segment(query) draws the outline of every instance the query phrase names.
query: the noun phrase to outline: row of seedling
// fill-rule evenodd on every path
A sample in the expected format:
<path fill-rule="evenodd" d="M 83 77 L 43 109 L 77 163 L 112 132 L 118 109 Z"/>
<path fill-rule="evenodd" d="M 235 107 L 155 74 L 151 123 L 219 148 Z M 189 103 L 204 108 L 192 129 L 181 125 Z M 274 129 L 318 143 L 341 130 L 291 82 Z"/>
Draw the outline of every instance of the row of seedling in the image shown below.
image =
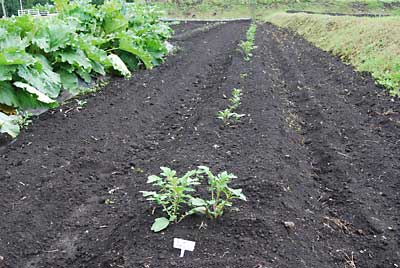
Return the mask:
<path fill-rule="evenodd" d="M 252 53 L 253 51 L 256 47 L 254 44 L 255 40 L 256 30 L 257 27 L 255 23 L 252 23 L 248 30 L 246 34 L 246 41 L 241 41 L 239 45 L 240 49 L 244 54 L 244 58 L 246 61 L 250 61 L 253 55 Z"/>
<path fill-rule="evenodd" d="M 237 89 L 235 87 L 232 91 L 231 95 L 232 95 L 229 99 L 230 105 L 229 107 L 221 111 L 217 111 L 217 118 L 222 120 L 224 124 L 236 123 L 240 121 L 240 119 L 246 114 L 240 114 L 236 113 L 236 110 L 240 107 L 241 103 L 241 99 L 242 93 L 241 89 Z"/>
<path fill-rule="evenodd" d="M 180 222 L 187 217 L 194 214 L 204 215 L 211 219 L 215 219 L 222 216 L 227 207 L 231 207 L 235 199 L 247 200 L 241 189 L 234 189 L 229 186 L 232 179 L 237 178 L 234 174 L 223 171 L 215 176 L 208 167 L 200 166 L 197 169 L 191 170 L 182 176 L 178 176 L 176 171 L 166 167 L 161 167 L 162 171 L 159 176 L 155 175 L 149 176 L 147 182 L 158 190 L 152 191 L 141 191 L 144 197 L 162 209 L 163 215 L 155 219 L 151 227 L 151 231 L 159 232 L 165 229 L 171 224 Z M 238 122 L 246 114 L 239 114 L 235 111 L 241 106 L 242 89 L 233 88 L 229 101 L 229 107 L 221 111 L 217 112 L 217 118 L 222 120 L 225 125 Z M 252 24 L 247 32 L 247 41 L 242 41 L 239 45 L 245 56 L 245 60 L 248 61 L 252 58 L 252 52 L 255 48 L 254 43 L 256 31 L 256 25 Z M 209 193 L 207 198 L 202 198 L 205 192 Z M 201 197 L 198 193 L 202 193 Z"/>

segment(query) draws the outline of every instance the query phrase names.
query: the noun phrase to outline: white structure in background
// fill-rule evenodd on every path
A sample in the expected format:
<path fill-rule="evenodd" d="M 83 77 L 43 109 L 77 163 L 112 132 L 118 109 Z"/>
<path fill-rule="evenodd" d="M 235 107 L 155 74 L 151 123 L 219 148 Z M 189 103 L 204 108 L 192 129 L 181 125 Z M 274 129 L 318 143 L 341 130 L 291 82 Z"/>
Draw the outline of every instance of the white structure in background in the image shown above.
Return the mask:
<path fill-rule="evenodd" d="M 7 17 L 6 12 L 4 0 L 1 0 L 2 11 L 3 13 L 3 17 Z"/>
<path fill-rule="evenodd" d="M 54 16 L 58 14 L 56 13 L 51 13 L 48 11 L 41 11 L 34 9 L 21 9 L 23 10 L 18 10 L 18 16 L 26 15 L 39 16 Z"/>

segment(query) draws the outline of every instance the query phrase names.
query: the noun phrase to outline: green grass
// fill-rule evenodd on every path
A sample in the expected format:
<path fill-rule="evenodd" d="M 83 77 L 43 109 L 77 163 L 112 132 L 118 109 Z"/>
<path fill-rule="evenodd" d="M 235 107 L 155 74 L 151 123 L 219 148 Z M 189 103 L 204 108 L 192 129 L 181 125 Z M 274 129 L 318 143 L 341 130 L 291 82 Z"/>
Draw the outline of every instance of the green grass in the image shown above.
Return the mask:
<path fill-rule="evenodd" d="M 400 7 L 391 9 L 385 8 L 385 3 L 390 3 L 397 2 L 397 0 L 204 0 L 200 3 L 193 0 L 182 0 L 180 6 L 169 2 L 159 2 L 157 5 L 167 12 L 167 17 L 182 18 L 205 18 L 209 19 L 212 18 L 217 19 L 226 18 L 251 17 L 261 19 L 265 18 L 276 13 L 288 10 L 302 10 L 318 12 L 353 13 L 374 13 L 394 15 L 400 15 Z"/>
<path fill-rule="evenodd" d="M 377 82 L 390 90 L 391 94 L 400 96 L 400 19 L 396 17 L 373 18 L 335 17 L 320 15 L 294 14 L 279 13 L 269 17 L 268 20 L 276 25 L 293 30 L 306 38 L 306 39 L 322 49 L 340 57 L 346 62 L 350 63 L 359 71 L 363 71 L 370 72 Z"/>

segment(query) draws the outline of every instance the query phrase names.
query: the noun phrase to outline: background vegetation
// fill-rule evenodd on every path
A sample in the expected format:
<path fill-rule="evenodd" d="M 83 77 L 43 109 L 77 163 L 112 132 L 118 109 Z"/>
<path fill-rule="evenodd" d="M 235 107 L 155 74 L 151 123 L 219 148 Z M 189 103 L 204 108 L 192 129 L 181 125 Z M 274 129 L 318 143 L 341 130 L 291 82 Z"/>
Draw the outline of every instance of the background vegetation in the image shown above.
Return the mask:
<path fill-rule="evenodd" d="M 346 16 L 338 17 L 321 15 L 297 14 L 292 14 L 280 13 L 270 17 L 269 20 L 278 26 L 288 28 L 300 34 L 317 46 L 323 49 L 341 57 L 345 62 L 349 62 L 359 71 L 363 71 L 370 72 L 377 82 L 390 90 L 391 94 L 400 96 L 400 19 L 396 17 L 366 18 L 350 17 Z"/>
<path fill-rule="evenodd" d="M 183 17 L 206 18 L 220 18 L 249 17 L 264 18 L 269 15 L 288 10 L 302 10 L 318 12 L 356 13 L 372 13 L 396 15 L 400 15 L 400 2 L 396 0 L 304 0 L 170 0 L 166 1 L 160 0 L 151 0 L 152 3 L 156 3 L 161 7 L 168 12 L 169 16 L 183 18 Z"/>
<path fill-rule="evenodd" d="M 129 78 L 132 71 L 142 68 L 149 69 L 161 63 L 168 51 L 165 42 L 170 36 L 172 32 L 168 25 L 159 20 L 160 13 L 150 6 L 128 3 L 118 0 L 110 0 L 101 5 L 92 5 L 89 1 L 83 0 L 78 1 L 56 0 L 56 5 L 59 14 L 55 16 L 45 17 L 39 19 L 29 15 L 0 19 L 0 133 L 7 133 L 12 136 L 18 135 L 22 118 L 15 115 L 21 114 L 23 116 L 36 110 L 44 110 L 55 107 L 67 96 L 74 96 L 85 93 L 96 84 L 96 78 L 110 74 L 118 74 Z"/>

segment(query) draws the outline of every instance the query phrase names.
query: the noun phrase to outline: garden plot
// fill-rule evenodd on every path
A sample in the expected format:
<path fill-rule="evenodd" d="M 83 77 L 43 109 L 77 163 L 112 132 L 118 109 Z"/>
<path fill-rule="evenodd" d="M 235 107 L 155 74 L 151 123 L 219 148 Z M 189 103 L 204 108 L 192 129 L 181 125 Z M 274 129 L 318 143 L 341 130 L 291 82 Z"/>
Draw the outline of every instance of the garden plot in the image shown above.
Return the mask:
<path fill-rule="evenodd" d="M 394 267 L 400 265 L 399 232 L 399 133 L 398 103 L 376 86 L 371 78 L 360 74 L 296 36 L 267 24 L 257 26 L 255 47 L 248 62 L 238 48 L 251 24 L 244 22 L 228 22 L 177 41 L 178 50 L 161 67 L 135 73 L 130 80 L 116 78 L 102 91 L 88 97 L 85 112 L 72 103 L 42 115 L 35 124 L 23 131 L 16 141 L 1 152 L 0 165 L 0 267 L 270 267 Z M 150 231 L 154 219 L 162 214 L 146 201 L 140 191 L 149 189 L 146 183 L 148 175 L 158 174 L 162 165 L 172 168 L 180 174 L 201 165 L 210 167 L 214 173 L 226 170 L 236 175 L 231 187 L 242 189 L 248 201 L 239 201 L 219 219 L 212 220 L 196 215 L 190 216 L 158 233 Z M 241 89 L 241 104 L 234 111 L 244 115 L 239 121 L 225 124 L 217 118 L 217 113 L 229 105 L 229 98 L 234 88 Z M 195 249 L 179 259 L 180 251 L 172 248 L 174 237 L 196 241 Z M 189 23 L 180 25 L 180 33 L 198 28 Z"/>

